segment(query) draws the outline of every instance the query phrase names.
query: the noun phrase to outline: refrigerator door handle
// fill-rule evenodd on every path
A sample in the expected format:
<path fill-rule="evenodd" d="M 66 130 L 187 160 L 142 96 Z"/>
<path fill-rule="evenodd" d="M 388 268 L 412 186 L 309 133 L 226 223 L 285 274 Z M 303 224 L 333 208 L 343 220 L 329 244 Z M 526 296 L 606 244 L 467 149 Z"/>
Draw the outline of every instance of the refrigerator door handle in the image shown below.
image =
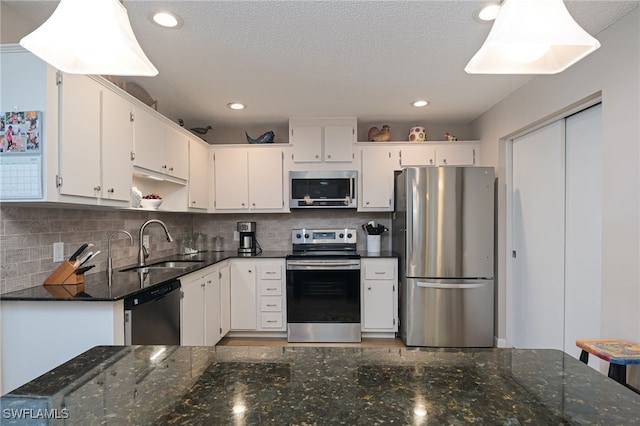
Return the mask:
<path fill-rule="evenodd" d="M 484 282 L 466 283 L 444 283 L 428 282 L 424 282 L 418 281 L 417 284 L 418 287 L 426 288 L 445 289 L 462 289 L 479 288 L 484 286 L 488 283 Z"/>

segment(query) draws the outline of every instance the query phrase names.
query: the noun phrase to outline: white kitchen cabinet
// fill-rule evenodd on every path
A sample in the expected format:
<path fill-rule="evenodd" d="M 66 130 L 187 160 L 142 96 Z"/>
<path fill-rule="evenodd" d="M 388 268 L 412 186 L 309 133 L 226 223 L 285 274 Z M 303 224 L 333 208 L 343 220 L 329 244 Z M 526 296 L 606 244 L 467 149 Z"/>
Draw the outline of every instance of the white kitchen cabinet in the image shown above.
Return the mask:
<path fill-rule="evenodd" d="M 478 146 L 475 144 L 470 144 L 460 145 L 454 142 L 448 145 L 444 145 L 437 148 L 436 158 L 438 166 L 455 165 L 474 165 L 477 163 L 476 159 Z"/>
<path fill-rule="evenodd" d="M 358 211 L 393 211 L 394 172 L 398 163 L 398 148 L 391 146 L 369 146 L 361 149 L 361 156 L 360 193 Z"/>
<path fill-rule="evenodd" d="M 105 199 L 124 201 L 128 206 L 131 200 L 132 166 L 131 155 L 132 139 L 131 104 L 120 95 L 109 90 L 103 90 L 102 95 L 102 164 L 101 197 Z"/>
<path fill-rule="evenodd" d="M 209 184 L 210 180 L 209 171 L 209 147 L 203 142 L 195 140 L 189 140 L 189 176 L 188 180 L 189 192 L 188 208 L 206 210 L 209 206 Z"/>
<path fill-rule="evenodd" d="M 232 331 L 239 330 L 257 330 L 257 293 L 256 286 L 257 282 L 256 273 L 256 265 L 253 261 L 238 259 L 234 259 L 231 263 L 231 288 L 230 295 L 231 317 L 230 326 Z"/>
<path fill-rule="evenodd" d="M 203 301 L 204 291 L 203 275 L 197 272 L 180 278 L 181 286 L 181 331 L 180 344 L 183 346 L 204 346 L 204 305 Z"/>
<path fill-rule="evenodd" d="M 234 259 L 231 264 L 231 331 L 286 331 L 286 303 L 284 279 L 285 264 L 283 259 Z"/>
<path fill-rule="evenodd" d="M 189 176 L 189 146 L 190 138 L 181 131 L 168 125 L 164 125 L 165 137 L 164 144 L 164 164 L 162 164 L 162 172 L 174 177 L 187 180 Z"/>
<path fill-rule="evenodd" d="M 220 291 L 220 308 L 221 320 L 220 327 L 221 331 L 220 334 L 222 338 L 230 331 L 231 327 L 231 282 L 230 265 L 226 261 L 220 265 L 219 271 Z"/>
<path fill-rule="evenodd" d="M 204 296 L 203 300 L 204 310 L 204 346 L 213 346 L 222 338 L 221 333 L 221 313 L 220 282 L 219 271 L 216 267 L 214 271 L 204 276 Z"/>
<path fill-rule="evenodd" d="M 398 314 L 397 267 L 398 263 L 397 258 L 362 258 L 361 263 L 361 289 L 362 299 L 361 320 L 363 332 L 380 332 L 395 333 L 398 329 Z"/>
<path fill-rule="evenodd" d="M 357 126 L 355 117 L 341 118 L 299 119 L 290 119 L 290 142 L 293 146 L 293 153 L 292 158 L 294 163 L 319 163 L 323 162 L 332 163 L 349 163 L 353 161 L 353 153 Z"/>
<path fill-rule="evenodd" d="M 260 321 L 258 325 L 258 330 L 282 331 L 286 331 L 286 301 L 285 294 L 286 288 L 284 278 L 285 270 L 285 265 L 283 260 L 271 260 L 257 263 L 258 273 L 259 303 L 258 308 L 260 312 Z"/>
<path fill-rule="evenodd" d="M 60 96 L 60 168 L 59 175 L 62 179 L 62 184 L 59 188 L 60 194 L 95 198 L 100 197 L 101 185 L 100 167 L 101 169 L 100 138 L 101 104 L 101 85 L 84 75 L 66 74 L 60 74 L 59 92 Z"/>
<path fill-rule="evenodd" d="M 131 169 L 130 152 L 132 140 L 129 103 L 123 98 L 97 81 L 87 76 L 60 73 L 60 166 L 59 175 L 61 179 L 59 189 L 60 195 L 67 195 L 117 201 L 128 203 L 130 199 L 131 177 Z"/>
<path fill-rule="evenodd" d="M 214 178 L 215 196 L 214 207 L 216 211 L 225 211 L 278 212 L 285 211 L 284 194 L 286 186 L 284 180 L 284 158 L 282 150 L 271 147 L 228 147 L 214 150 Z"/>
<path fill-rule="evenodd" d="M 435 143 L 431 142 L 423 143 L 416 143 L 409 145 L 404 145 L 400 146 L 400 165 L 404 167 L 413 166 L 436 166 L 459 165 L 474 165 L 478 163 L 479 143 L 470 141 L 466 142 L 456 141 L 457 142 Z"/>
<path fill-rule="evenodd" d="M 436 165 L 436 156 L 435 147 L 432 145 L 421 144 L 415 143 L 415 145 L 407 146 L 400 146 L 400 166 L 425 166 Z"/>
<path fill-rule="evenodd" d="M 220 272 L 223 267 L 215 265 L 180 278 L 182 295 L 181 302 L 181 346 L 214 346 L 223 336 L 221 327 L 222 317 L 222 298 Z"/>
<path fill-rule="evenodd" d="M 171 126 L 155 113 L 140 106 L 136 106 L 133 111 L 134 129 L 134 166 L 139 168 L 166 176 L 186 181 L 189 176 L 189 137 L 181 131 Z"/>

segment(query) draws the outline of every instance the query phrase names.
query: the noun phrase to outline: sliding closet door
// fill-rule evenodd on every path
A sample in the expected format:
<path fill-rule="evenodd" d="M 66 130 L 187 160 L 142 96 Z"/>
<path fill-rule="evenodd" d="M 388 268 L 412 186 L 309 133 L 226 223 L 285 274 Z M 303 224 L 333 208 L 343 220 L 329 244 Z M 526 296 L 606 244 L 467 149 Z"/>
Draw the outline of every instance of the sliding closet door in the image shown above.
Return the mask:
<path fill-rule="evenodd" d="M 564 286 L 564 123 L 559 121 L 514 140 L 512 145 L 513 159 L 512 229 L 513 273 L 511 286 L 513 297 L 513 346 L 519 348 L 563 348 Z"/>
<path fill-rule="evenodd" d="M 602 197 L 602 159 L 601 147 L 602 133 L 601 104 L 566 118 L 566 209 L 565 238 L 566 242 L 565 259 L 565 342 L 564 351 L 578 358 L 581 351 L 574 345 L 577 338 L 600 337 L 601 311 L 601 297 Z M 596 357 L 591 357 L 592 365 L 597 366 Z"/>
<path fill-rule="evenodd" d="M 560 349 L 578 358 L 580 352 L 575 345 L 576 338 L 600 337 L 602 204 L 601 125 L 601 106 L 597 105 L 513 140 L 512 217 L 512 274 L 510 286 L 513 296 L 510 300 L 513 319 L 512 338 L 514 347 Z"/>

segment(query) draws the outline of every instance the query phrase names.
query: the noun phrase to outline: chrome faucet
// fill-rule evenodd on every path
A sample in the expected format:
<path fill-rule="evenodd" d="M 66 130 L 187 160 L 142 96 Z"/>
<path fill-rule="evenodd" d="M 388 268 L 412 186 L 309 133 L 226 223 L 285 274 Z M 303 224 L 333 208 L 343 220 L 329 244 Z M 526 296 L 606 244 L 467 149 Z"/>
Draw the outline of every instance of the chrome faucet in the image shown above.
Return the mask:
<path fill-rule="evenodd" d="M 113 237 L 119 233 L 124 233 L 129 237 L 130 241 L 130 245 L 133 245 L 133 237 L 128 231 L 124 230 L 119 230 L 112 232 L 108 239 L 108 263 L 107 267 L 108 283 L 109 288 L 111 288 L 112 282 L 112 277 L 113 269 L 112 265 L 111 248 L 111 241 Z"/>
<path fill-rule="evenodd" d="M 150 219 L 141 225 L 139 232 L 139 244 L 138 263 L 138 267 L 145 266 L 145 259 L 150 256 L 146 248 L 143 244 L 143 236 L 145 228 L 150 224 L 156 223 L 162 226 L 165 232 L 167 241 L 172 243 L 173 239 L 168 230 L 165 224 L 161 221 L 157 219 Z"/>

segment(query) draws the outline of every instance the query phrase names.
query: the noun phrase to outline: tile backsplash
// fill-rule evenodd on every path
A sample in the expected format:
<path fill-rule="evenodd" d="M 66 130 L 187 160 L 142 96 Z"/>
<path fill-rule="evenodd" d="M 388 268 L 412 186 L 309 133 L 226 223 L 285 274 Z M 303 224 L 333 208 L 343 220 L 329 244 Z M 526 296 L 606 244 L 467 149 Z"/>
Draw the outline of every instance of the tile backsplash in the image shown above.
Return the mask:
<path fill-rule="evenodd" d="M 257 225 L 256 237 L 263 250 L 288 251 L 291 247 L 291 229 L 297 228 L 342 227 L 352 227 L 358 230 L 358 249 L 366 249 L 366 236 L 360 226 L 372 219 L 390 228 L 391 213 L 358 213 L 352 210 L 307 210 L 276 214 L 200 214 L 123 210 L 99 210 L 80 208 L 57 208 L 37 206 L 17 207 L 4 204 L 0 208 L 0 294 L 40 285 L 59 264 L 53 261 L 53 242 L 63 242 L 66 259 L 82 244 L 87 242 L 95 244 L 92 250 L 102 251 L 92 262 L 97 266 L 89 273 L 105 273 L 107 266 L 107 250 L 109 235 L 122 228 L 134 236 L 134 244 L 130 245 L 128 237 L 121 232 L 113 236 L 111 246 L 114 269 L 136 263 L 137 257 L 139 227 L 147 220 L 153 218 L 163 220 L 174 239 L 173 243 L 166 242 L 161 226 L 149 225 L 144 233 L 150 235 L 150 260 L 179 253 L 180 242 L 185 235 L 197 232 L 206 234 L 208 246 L 213 249 L 212 237 L 223 237 L 224 250 L 236 250 L 239 242 L 232 240 L 237 221 L 255 221 Z M 382 250 L 390 249 L 390 236 L 385 234 L 382 241 Z"/>

